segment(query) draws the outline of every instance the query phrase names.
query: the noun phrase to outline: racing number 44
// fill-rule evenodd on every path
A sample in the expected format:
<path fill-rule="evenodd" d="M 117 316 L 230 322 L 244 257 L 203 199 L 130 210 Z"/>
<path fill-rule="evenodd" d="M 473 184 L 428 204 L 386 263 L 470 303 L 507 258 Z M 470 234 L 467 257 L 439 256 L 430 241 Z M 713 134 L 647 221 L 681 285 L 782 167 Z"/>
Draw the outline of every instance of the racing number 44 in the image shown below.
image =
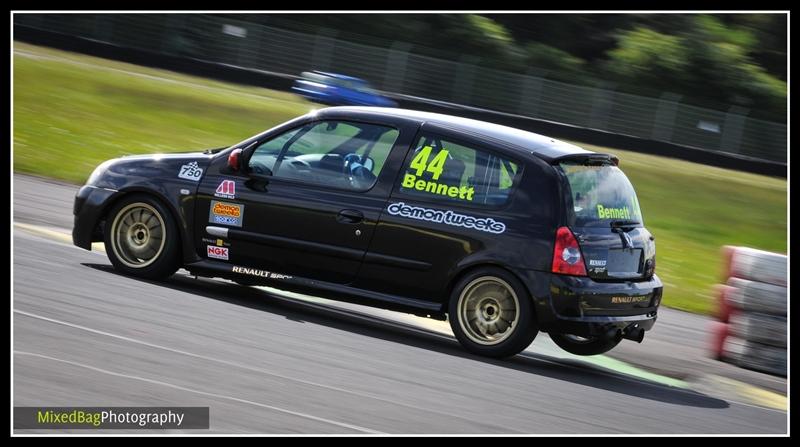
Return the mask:
<path fill-rule="evenodd" d="M 421 176 L 424 171 L 432 173 L 432 180 L 438 180 L 444 170 L 444 166 L 448 156 L 449 156 L 449 152 L 445 149 L 442 150 L 428 163 L 432 150 L 432 146 L 426 146 L 417 154 L 415 156 L 410 165 L 411 168 L 416 170 L 416 176 Z"/>

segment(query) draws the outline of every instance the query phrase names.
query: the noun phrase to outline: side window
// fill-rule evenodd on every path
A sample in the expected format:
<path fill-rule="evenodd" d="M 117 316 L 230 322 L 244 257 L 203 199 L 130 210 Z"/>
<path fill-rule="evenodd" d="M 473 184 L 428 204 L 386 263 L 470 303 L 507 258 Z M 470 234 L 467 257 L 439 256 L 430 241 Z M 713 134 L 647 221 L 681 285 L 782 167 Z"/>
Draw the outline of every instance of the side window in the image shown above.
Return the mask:
<path fill-rule="evenodd" d="M 276 162 L 283 148 L 301 129 L 298 128 L 285 133 L 263 143 L 255 149 L 249 161 L 249 166 L 252 171 L 261 174 L 268 174 L 272 173 Z"/>
<path fill-rule="evenodd" d="M 410 195 L 441 201 L 461 202 L 474 205 L 497 206 L 506 202 L 515 179 L 520 171 L 519 165 L 510 160 L 488 152 L 462 145 L 430 135 L 423 135 L 407 158 L 400 181 L 400 191 Z"/>
<path fill-rule="evenodd" d="M 399 134 L 396 129 L 379 125 L 339 121 L 324 121 L 309 124 L 281 135 L 264 143 L 256 149 L 250 160 L 250 168 L 257 172 L 267 167 L 274 177 L 296 180 L 303 182 L 359 191 L 367 190 L 373 186 Z"/>

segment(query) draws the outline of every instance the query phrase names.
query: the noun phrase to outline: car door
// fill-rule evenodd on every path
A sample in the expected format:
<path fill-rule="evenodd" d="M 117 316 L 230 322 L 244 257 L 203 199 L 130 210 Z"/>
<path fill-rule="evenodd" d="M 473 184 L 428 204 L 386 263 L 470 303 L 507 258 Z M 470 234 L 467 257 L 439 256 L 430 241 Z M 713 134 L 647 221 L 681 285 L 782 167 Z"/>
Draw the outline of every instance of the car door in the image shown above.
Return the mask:
<path fill-rule="evenodd" d="M 522 165 L 476 141 L 433 125 L 425 124 L 404 161 L 385 211 L 381 216 L 375 235 L 358 277 L 357 286 L 378 292 L 437 302 L 443 301 L 443 287 L 461 260 L 476 253 L 495 256 L 491 251 L 499 246 L 508 222 L 499 211 L 507 206 L 521 174 Z"/>
<path fill-rule="evenodd" d="M 260 187 L 245 175 L 227 175 L 225 157 L 214 162 L 199 187 L 196 222 L 203 228 L 198 233 L 198 254 L 203 257 L 231 263 L 236 266 L 262 270 L 345 285 L 354 279 L 386 201 L 399 164 L 415 129 L 402 129 L 385 123 L 326 120 L 308 122 L 259 142 L 247 164 L 252 172 L 272 175 L 266 187 Z"/>

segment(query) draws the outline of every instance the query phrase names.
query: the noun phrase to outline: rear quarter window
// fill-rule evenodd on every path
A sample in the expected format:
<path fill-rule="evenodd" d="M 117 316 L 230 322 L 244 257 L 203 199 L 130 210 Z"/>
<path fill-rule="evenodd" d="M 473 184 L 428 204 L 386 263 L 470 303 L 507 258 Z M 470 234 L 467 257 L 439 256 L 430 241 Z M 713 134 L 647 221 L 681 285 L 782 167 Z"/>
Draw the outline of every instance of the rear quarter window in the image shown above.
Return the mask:
<path fill-rule="evenodd" d="M 407 157 L 401 170 L 399 189 L 403 194 L 437 202 L 454 203 L 476 206 L 495 207 L 505 204 L 508 200 L 513 186 L 521 171 L 521 164 L 502 156 L 431 135 L 423 135 L 415 144 Z"/>

